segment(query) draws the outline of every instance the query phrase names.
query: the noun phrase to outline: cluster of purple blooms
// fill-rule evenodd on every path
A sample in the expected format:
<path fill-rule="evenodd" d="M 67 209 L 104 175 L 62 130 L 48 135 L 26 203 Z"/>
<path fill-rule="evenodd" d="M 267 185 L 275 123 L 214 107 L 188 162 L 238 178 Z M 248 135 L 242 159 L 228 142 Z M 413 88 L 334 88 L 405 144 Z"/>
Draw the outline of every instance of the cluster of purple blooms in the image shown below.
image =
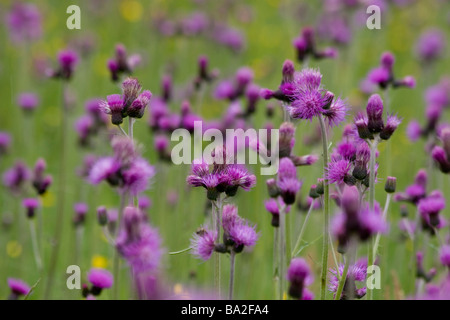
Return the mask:
<path fill-rule="evenodd" d="M 115 48 L 115 57 L 108 60 L 107 65 L 108 69 L 110 72 L 112 81 L 116 82 L 119 81 L 122 74 L 131 75 L 137 66 L 141 64 L 141 55 L 137 54 L 128 55 L 126 47 L 122 44 L 117 44 Z"/>
<path fill-rule="evenodd" d="M 395 77 L 393 69 L 395 61 L 394 55 L 390 52 L 384 52 L 380 59 L 380 66 L 372 69 L 369 73 L 367 77 L 368 84 L 375 85 L 384 90 L 390 87 L 395 88 L 401 87 L 414 88 L 416 84 L 414 77 L 410 76 L 406 76 L 401 79 Z"/>
<path fill-rule="evenodd" d="M 195 37 L 197 38 L 201 36 L 218 44 L 230 49 L 232 52 L 239 53 L 244 49 L 245 39 L 241 31 L 223 23 L 219 22 L 211 17 L 208 17 L 204 12 L 198 11 L 189 14 L 178 19 L 169 19 L 163 15 L 157 16 L 154 20 L 154 26 L 160 34 L 166 37 L 182 36 L 188 38 Z"/>
<path fill-rule="evenodd" d="M 65 81 L 69 81 L 72 78 L 75 68 L 79 61 L 79 57 L 78 53 L 70 49 L 66 49 L 59 52 L 57 57 L 58 63 L 58 69 L 47 69 L 45 74 L 49 77 L 54 78 L 61 79 Z"/>
<path fill-rule="evenodd" d="M 145 159 L 141 157 L 134 142 L 130 138 L 121 136 L 114 136 L 111 142 L 114 155 L 100 158 L 92 165 L 88 178 L 88 181 L 93 184 L 98 184 L 104 181 L 108 182 L 112 187 L 117 187 L 120 193 L 136 196 L 147 189 L 150 184 L 150 180 L 155 176 L 155 169 Z"/>
<path fill-rule="evenodd" d="M 222 239 L 219 243 L 218 235 L 216 231 L 209 230 L 207 227 L 200 228 L 194 235 L 191 241 L 191 247 L 195 256 L 205 261 L 210 259 L 213 252 L 225 253 L 229 253 L 232 251 L 235 253 L 241 253 L 244 249 L 253 247 L 256 243 L 259 236 L 256 230 L 256 226 L 251 225 L 249 221 L 239 216 L 237 207 L 229 204 L 223 207 L 221 226 L 223 230 Z"/>
<path fill-rule="evenodd" d="M 144 90 L 141 94 L 142 87 L 137 79 L 133 78 L 127 78 L 122 83 L 122 94 L 114 94 L 107 96 L 107 100 L 100 103 L 99 108 L 106 114 L 111 115 L 111 122 L 115 125 L 119 125 L 123 123 L 123 119 L 127 117 L 134 118 L 142 118 L 153 94 L 148 90 Z"/>
<path fill-rule="evenodd" d="M 301 35 L 293 40 L 293 45 L 296 51 L 297 56 L 297 60 L 302 63 L 310 57 L 316 60 L 327 58 L 337 58 L 337 51 L 335 48 L 329 47 L 322 50 L 317 49 L 315 36 L 314 29 L 310 27 L 307 27 L 302 30 Z"/>
<path fill-rule="evenodd" d="M 187 178 L 187 183 L 194 187 L 202 187 L 206 189 L 207 193 L 207 198 L 212 201 L 216 201 L 220 194 L 224 193 L 229 197 L 235 196 L 239 188 L 241 188 L 247 191 L 256 185 L 256 177 L 248 172 L 245 166 L 235 163 L 234 156 L 226 150 L 225 146 L 221 148 L 216 148 L 211 156 L 212 156 L 212 163 L 206 159 L 200 159 L 194 160 L 191 170 L 191 174 Z"/>

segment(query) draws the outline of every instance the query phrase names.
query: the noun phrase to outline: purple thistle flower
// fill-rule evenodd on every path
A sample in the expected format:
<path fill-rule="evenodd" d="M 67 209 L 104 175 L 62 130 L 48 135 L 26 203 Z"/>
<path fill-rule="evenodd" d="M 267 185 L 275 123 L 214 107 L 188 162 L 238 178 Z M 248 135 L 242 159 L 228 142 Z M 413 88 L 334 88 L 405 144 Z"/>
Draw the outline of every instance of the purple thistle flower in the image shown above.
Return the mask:
<path fill-rule="evenodd" d="M 440 261 L 442 264 L 443 265 L 449 268 L 450 268 L 450 245 L 443 245 L 440 250 L 439 255 L 440 253 Z"/>
<path fill-rule="evenodd" d="M 243 165 L 237 165 L 233 164 L 228 166 L 225 171 L 224 175 L 226 183 L 226 189 L 225 191 L 228 196 L 234 196 L 236 193 L 239 187 L 247 191 L 256 185 L 256 176 L 249 173 Z M 222 183 L 225 181 L 222 179 Z"/>
<path fill-rule="evenodd" d="M 407 135 L 409 139 L 411 142 L 415 142 L 422 136 L 423 132 L 423 131 L 418 121 L 416 120 L 412 120 L 408 125 L 406 131 L 407 131 Z"/>
<path fill-rule="evenodd" d="M 3 178 L 3 182 L 6 187 L 10 189 L 13 193 L 17 194 L 21 192 L 24 184 L 26 182 L 32 177 L 29 170 L 23 162 L 19 161 L 14 164 L 15 165 L 4 173 Z"/>
<path fill-rule="evenodd" d="M 380 138 L 384 140 L 388 140 L 392 135 L 400 124 L 401 123 L 401 119 L 400 119 L 395 115 L 388 115 L 384 127 L 380 133 Z"/>
<path fill-rule="evenodd" d="M 305 287 L 312 284 L 313 280 L 313 276 L 311 272 L 310 268 L 306 261 L 302 258 L 295 258 L 291 260 L 289 267 L 287 271 L 287 279 L 290 283 L 289 290 L 289 295 L 296 299 L 304 299 L 303 295 Z"/>
<path fill-rule="evenodd" d="M 96 268 L 94 268 L 89 271 L 88 276 L 88 280 L 93 286 L 94 295 L 98 295 L 97 290 L 100 291 L 103 289 L 106 289 L 112 287 L 114 280 L 112 274 L 108 271 L 104 269 Z"/>
<path fill-rule="evenodd" d="M 382 131 L 384 126 L 383 117 L 383 102 L 381 98 L 378 94 L 374 94 L 369 98 L 366 110 L 367 112 L 368 124 L 368 128 L 370 132 L 374 133 L 378 133 Z"/>
<path fill-rule="evenodd" d="M 328 181 L 331 185 L 333 183 L 340 184 L 344 183 L 349 175 L 351 168 L 351 164 L 349 160 L 343 159 L 339 160 L 333 160 L 329 163 L 327 168 L 326 169 Z"/>
<path fill-rule="evenodd" d="M 435 146 L 432 151 L 432 158 L 436 161 L 439 166 L 440 170 L 444 173 L 449 173 L 450 171 L 450 162 L 447 156 L 446 152 L 443 148 L 439 146 Z"/>
<path fill-rule="evenodd" d="M 70 80 L 73 74 L 75 67 L 77 64 L 79 59 L 78 55 L 75 51 L 68 49 L 59 52 L 58 55 L 59 69 L 54 76 L 62 78 L 64 80 Z"/>
<path fill-rule="evenodd" d="M 292 118 L 296 118 L 312 120 L 313 117 L 318 116 L 324 112 L 323 107 L 327 105 L 327 101 L 324 97 L 324 93 L 321 87 L 321 73 L 312 69 L 305 69 L 298 75 L 296 77 L 295 81 L 296 89 L 293 95 L 293 100 L 288 109 Z"/>
<path fill-rule="evenodd" d="M 127 112 L 128 116 L 136 118 L 142 118 L 144 114 L 145 110 L 149 103 L 152 96 L 151 92 L 147 90 L 146 90 L 140 94 L 132 103 L 131 106 L 128 107 Z"/>
<path fill-rule="evenodd" d="M 225 233 L 229 234 L 229 233 L 235 226 L 237 224 L 241 223 L 241 219 L 238 215 L 238 211 L 236 206 L 232 205 L 226 205 L 223 207 L 222 214 L 222 226 L 224 230 Z"/>
<path fill-rule="evenodd" d="M 20 94 L 17 98 L 17 102 L 18 106 L 26 112 L 30 112 L 36 109 L 36 108 L 39 104 L 39 100 L 38 96 L 34 93 L 29 92 L 25 92 Z"/>
<path fill-rule="evenodd" d="M 250 225 L 248 221 L 241 221 L 241 223 L 235 223 L 229 231 L 229 238 L 234 242 L 234 246 L 233 250 L 237 253 L 241 252 L 244 247 L 250 247 L 255 245 L 259 237 L 256 231 L 256 226 Z"/>
<path fill-rule="evenodd" d="M 136 196 L 140 193 L 146 190 L 150 186 L 150 181 L 154 176 L 156 172 L 154 167 L 150 165 L 147 161 L 141 158 L 137 158 L 131 163 L 130 167 L 125 170 L 122 170 L 123 183 L 123 189 L 129 192 L 131 195 Z"/>
<path fill-rule="evenodd" d="M 388 69 L 382 67 L 378 67 L 371 70 L 368 75 L 368 78 L 371 83 L 379 85 L 381 87 L 385 87 L 390 80 L 391 75 Z"/>
<path fill-rule="evenodd" d="M 79 142 L 81 146 L 85 146 L 89 144 L 88 139 L 90 134 L 93 130 L 94 126 L 94 122 L 90 115 L 84 115 L 77 119 L 74 125 L 79 138 Z"/>
<path fill-rule="evenodd" d="M 217 231 L 211 231 L 206 228 L 201 228 L 200 231 L 196 232 L 191 240 L 191 248 L 193 249 L 193 253 L 196 257 L 205 261 L 209 260 L 215 248 L 215 243 L 217 240 Z"/>
<path fill-rule="evenodd" d="M 284 158 L 280 159 L 279 171 L 278 169 L 277 185 L 279 189 L 284 202 L 289 205 L 294 203 L 297 193 L 301 187 L 301 182 L 297 178 L 297 173 L 296 168 L 294 164 L 290 158 Z"/>
<path fill-rule="evenodd" d="M 88 181 L 93 184 L 99 184 L 101 181 L 106 180 L 113 185 L 118 185 L 119 181 L 117 176 L 120 169 L 122 165 L 113 157 L 105 157 L 97 160 L 93 165 L 89 173 Z"/>
<path fill-rule="evenodd" d="M 7 280 L 8 286 L 11 290 L 11 294 L 9 298 L 11 300 L 16 300 L 21 296 L 25 296 L 29 293 L 31 289 L 28 284 L 23 281 L 23 280 L 12 278 L 8 278 Z"/>
<path fill-rule="evenodd" d="M 74 210 L 75 216 L 74 214 L 73 222 L 75 226 L 79 226 L 83 224 L 85 220 L 86 215 L 88 211 L 88 207 L 87 204 L 83 203 L 77 203 L 75 204 L 74 205 Z"/>
<path fill-rule="evenodd" d="M 12 7 L 11 11 L 7 13 L 6 19 L 6 23 L 8 27 L 10 34 L 9 33 L 11 40 L 15 43 L 19 43 L 36 40 L 41 37 L 42 33 L 42 22 L 41 15 L 36 5 L 28 3 L 15 2 Z"/>
<path fill-rule="evenodd" d="M 328 109 L 324 110 L 323 114 L 330 128 L 331 127 L 338 126 L 344 121 L 347 114 L 348 108 L 347 104 L 340 98 L 338 98 L 332 102 L 330 107 Z"/>
<path fill-rule="evenodd" d="M 352 295 L 358 299 L 360 299 L 364 297 L 366 293 L 366 288 L 364 287 L 357 289 L 355 282 L 363 282 L 366 280 L 367 272 L 367 265 L 361 262 L 357 262 L 349 268 L 346 281 L 340 300 L 346 300 L 350 295 L 350 291 L 352 286 L 355 291 Z M 336 294 L 339 284 L 339 280 L 337 276 L 339 274 L 340 278 L 343 275 L 344 265 L 339 265 L 339 270 L 332 269 L 330 272 L 332 275 L 329 281 L 329 291 L 330 291 Z M 353 284 L 349 284 L 351 280 Z"/>
<path fill-rule="evenodd" d="M 116 125 L 120 125 L 123 121 L 124 101 L 124 99 L 118 94 L 108 95 L 106 101 L 102 101 L 100 105 L 101 110 L 105 113 L 111 115 L 111 122 Z"/>
<path fill-rule="evenodd" d="M 8 133 L 4 132 L 0 132 L 0 156 L 6 154 L 10 146 L 11 142 L 11 137 Z"/>
<path fill-rule="evenodd" d="M 422 33 L 418 39 L 416 43 L 415 50 L 420 60 L 426 63 L 430 63 L 436 60 L 441 57 L 445 48 L 445 36 L 441 30 L 435 29 L 429 29 Z"/>
<path fill-rule="evenodd" d="M 126 113 L 128 109 L 136 98 L 137 98 L 142 88 L 141 84 L 139 82 L 136 78 L 128 77 L 122 83 L 123 102 L 124 108 L 124 112 Z"/>
<path fill-rule="evenodd" d="M 154 274 L 158 269 L 163 251 L 161 248 L 161 240 L 158 232 L 154 229 L 146 222 L 146 218 L 138 208 L 130 207 L 126 207 L 124 211 L 123 222 L 123 229 L 119 231 L 119 235 L 116 241 L 116 246 L 118 251 L 125 259 L 130 266 L 134 275 L 145 274 Z"/>
<path fill-rule="evenodd" d="M 425 219 L 430 222 L 431 226 L 436 226 L 440 224 L 439 218 L 439 214 L 446 206 L 445 199 L 440 192 L 434 192 L 425 198 L 421 199 L 418 203 L 417 207 L 421 216 Z"/>
<path fill-rule="evenodd" d="M 268 212 L 271 213 L 272 217 L 271 225 L 274 227 L 279 227 L 279 217 L 280 213 L 277 201 L 274 199 L 272 198 L 266 201 L 265 202 L 265 207 Z"/>
<path fill-rule="evenodd" d="M 39 206 L 39 200 L 34 198 L 27 198 L 22 201 L 22 206 L 26 209 L 26 213 L 28 218 L 33 218 L 35 214 L 36 210 Z"/>

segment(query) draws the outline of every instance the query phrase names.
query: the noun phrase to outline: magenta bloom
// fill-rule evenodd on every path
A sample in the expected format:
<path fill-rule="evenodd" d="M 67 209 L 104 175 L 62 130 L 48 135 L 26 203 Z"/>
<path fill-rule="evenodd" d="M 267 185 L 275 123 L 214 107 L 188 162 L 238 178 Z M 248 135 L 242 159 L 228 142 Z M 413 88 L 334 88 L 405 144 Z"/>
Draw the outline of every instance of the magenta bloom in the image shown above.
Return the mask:
<path fill-rule="evenodd" d="M 337 98 L 336 100 L 332 102 L 329 108 L 324 110 L 323 114 L 330 128 L 331 127 L 338 126 L 344 121 L 347 114 L 348 108 L 347 104 L 340 98 Z"/>
<path fill-rule="evenodd" d="M 75 67 L 78 63 L 79 59 L 78 55 L 75 51 L 68 49 L 59 52 L 58 55 L 59 68 L 60 68 L 56 75 L 58 77 L 60 77 L 65 80 L 69 80 L 72 77 Z"/>
<path fill-rule="evenodd" d="M 440 252 L 440 260 L 442 264 L 443 265 L 449 268 L 450 268 L 450 245 L 445 245 L 441 247 Z"/>
<path fill-rule="evenodd" d="M 73 222 L 74 222 L 75 225 L 79 225 L 83 223 L 85 221 L 85 217 L 88 211 L 88 207 L 87 204 L 83 203 L 77 203 L 75 204 L 74 205 L 74 213 L 75 213 Z"/>
<path fill-rule="evenodd" d="M 144 274 L 150 274 L 154 275 L 157 271 L 163 251 L 161 248 L 161 240 L 158 232 L 147 223 L 146 217 L 138 208 L 130 207 L 126 207 L 124 211 L 123 224 L 123 228 L 117 237 L 116 244 L 117 249 L 131 267 L 133 274 L 137 275 Z"/>
<path fill-rule="evenodd" d="M 312 118 L 318 116 L 324 112 L 324 108 L 327 102 L 324 96 L 324 91 L 321 87 L 321 80 L 322 76 L 319 71 L 312 69 L 305 69 L 298 75 L 296 77 L 295 81 L 296 89 L 293 95 L 293 101 L 288 109 L 292 118 L 296 119 L 296 118 L 312 120 Z"/>
<path fill-rule="evenodd" d="M 106 289 L 112 287 L 114 280 L 112 274 L 108 271 L 104 269 L 94 269 L 96 268 L 89 270 L 88 276 L 88 280 L 95 288 L 102 289 Z"/>
<path fill-rule="evenodd" d="M 133 161 L 128 169 L 122 171 L 123 185 L 123 190 L 129 191 L 133 195 L 137 195 L 146 190 L 150 186 L 151 180 L 155 175 L 156 171 L 154 167 L 150 165 L 147 161 L 141 158 L 138 158 Z"/>
<path fill-rule="evenodd" d="M 290 296 L 296 299 L 301 299 L 305 298 L 304 293 L 305 287 L 312 284 L 313 280 L 313 276 L 311 272 L 310 268 L 306 261 L 302 258 L 293 258 L 287 271 L 287 278 L 290 283 L 289 292 Z"/>
<path fill-rule="evenodd" d="M 191 240 L 191 248 L 193 249 L 193 253 L 196 257 L 205 261 L 210 259 L 211 256 L 214 251 L 215 247 L 215 243 L 217 240 L 217 232 L 208 230 L 207 228 L 202 228 L 194 234 Z"/>
<path fill-rule="evenodd" d="M 349 160 L 343 159 L 339 160 L 333 160 L 329 163 L 327 168 L 326 169 L 328 181 L 331 185 L 333 183 L 340 184 L 344 183 L 347 179 L 350 173 L 351 168 L 351 164 Z"/>
<path fill-rule="evenodd" d="M 99 184 L 101 181 L 106 180 L 113 185 L 117 185 L 119 183 L 118 178 L 118 173 L 121 166 L 120 162 L 116 159 L 112 157 L 105 157 L 98 160 L 93 164 L 89 173 L 88 179 L 90 183 L 95 184 Z"/>
<path fill-rule="evenodd" d="M 29 170 L 23 162 L 19 161 L 15 163 L 15 165 L 4 173 L 3 177 L 3 181 L 4 185 L 10 189 L 14 193 L 20 193 L 22 190 L 24 184 L 31 178 L 31 174 Z"/>
<path fill-rule="evenodd" d="M 302 185 L 299 179 L 298 181 L 296 168 L 294 164 L 290 158 L 285 157 L 280 160 L 280 162 L 277 179 L 277 185 L 279 189 L 284 202 L 289 205 L 295 202 L 296 195 Z"/>
<path fill-rule="evenodd" d="M 366 281 L 367 271 L 367 263 L 363 263 L 359 261 L 350 267 L 347 274 L 347 281 L 360 282 L 364 283 Z M 338 272 L 340 277 L 343 275 L 344 265 L 339 265 L 339 270 L 329 270 L 332 275 L 330 278 L 328 287 L 330 291 L 336 294 L 339 284 L 339 280 L 337 276 Z M 366 286 L 359 289 L 354 285 L 355 291 L 352 295 L 358 299 L 364 298 L 366 292 Z M 340 300 L 346 300 L 351 294 L 347 291 L 353 286 L 349 285 L 345 285 Z"/>
<path fill-rule="evenodd" d="M 411 142 L 415 142 L 422 136 L 423 132 L 423 131 L 418 121 L 417 120 L 413 120 L 408 124 L 407 129 L 407 135 Z"/>
<path fill-rule="evenodd" d="M 7 282 L 9 287 L 11 291 L 11 294 L 10 299 L 15 300 L 22 295 L 25 296 L 29 293 L 31 289 L 28 285 L 28 284 L 21 280 L 20 279 L 8 278 Z"/>
<path fill-rule="evenodd" d="M 256 231 L 256 226 L 250 225 L 248 221 L 235 224 L 229 231 L 229 235 L 230 239 L 234 242 L 234 246 L 233 250 L 236 252 L 240 252 L 244 247 L 250 247 L 255 245 L 259 237 Z"/>
<path fill-rule="evenodd" d="M 102 101 L 100 105 L 101 110 L 105 113 L 111 115 L 111 122 L 116 125 L 122 124 L 123 120 L 124 101 L 120 94 L 115 94 L 107 96 L 107 101 Z"/>
<path fill-rule="evenodd" d="M 434 192 L 425 198 L 421 199 L 418 203 L 418 209 L 423 218 L 429 221 L 432 226 L 437 226 L 439 223 L 439 214 L 446 206 L 445 202 L 445 198 L 443 196 L 440 192 Z"/>
<path fill-rule="evenodd" d="M 19 107 L 23 109 L 25 111 L 32 111 L 36 109 L 36 108 L 39 104 L 39 99 L 37 95 L 33 93 L 29 92 L 25 92 L 20 94 L 17 99 L 17 103 Z"/>
<path fill-rule="evenodd" d="M 11 40 L 16 43 L 20 43 L 30 41 L 34 41 L 40 38 L 42 34 L 42 22 L 41 15 L 36 5 L 29 3 L 15 2 L 12 7 L 11 11 L 7 14 L 6 19 L 6 23 L 9 29 L 10 35 Z"/>
<path fill-rule="evenodd" d="M 422 33 L 418 40 L 416 44 L 415 50 L 420 60 L 428 63 L 432 62 L 441 57 L 445 48 L 445 36 L 441 30 L 435 29 L 429 29 Z"/>
<path fill-rule="evenodd" d="M 7 153 L 11 143 L 11 137 L 8 133 L 4 132 L 0 132 L 0 156 Z"/>
<path fill-rule="evenodd" d="M 35 214 L 36 209 L 39 207 L 39 200 L 34 198 L 27 198 L 22 201 L 22 204 L 25 209 L 26 209 L 27 217 L 29 218 L 33 218 Z"/>

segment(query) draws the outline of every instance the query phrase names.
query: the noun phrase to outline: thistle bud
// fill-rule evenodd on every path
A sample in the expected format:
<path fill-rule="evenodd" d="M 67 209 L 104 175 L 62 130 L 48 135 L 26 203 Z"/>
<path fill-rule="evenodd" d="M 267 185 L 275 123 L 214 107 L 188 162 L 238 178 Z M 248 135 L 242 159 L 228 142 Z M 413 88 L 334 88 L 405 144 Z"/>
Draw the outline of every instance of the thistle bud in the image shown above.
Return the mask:
<path fill-rule="evenodd" d="M 319 198 L 320 196 L 317 192 L 317 185 L 312 185 L 309 192 L 309 196 L 314 199 Z"/>
<path fill-rule="evenodd" d="M 388 193 L 394 193 L 396 190 L 396 177 L 392 177 L 388 176 L 385 185 L 385 191 Z"/>
<path fill-rule="evenodd" d="M 268 193 L 270 197 L 275 198 L 279 196 L 280 195 L 280 191 L 277 185 L 276 180 L 272 178 L 272 179 L 267 180 L 266 183 L 268 189 Z"/>
<path fill-rule="evenodd" d="M 324 180 L 321 178 L 319 178 L 317 182 L 316 190 L 317 194 L 322 195 L 324 194 Z"/>
<path fill-rule="evenodd" d="M 101 206 L 97 208 L 97 216 L 98 222 L 100 226 L 106 226 L 108 223 L 108 216 L 106 208 L 103 206 Z"/>
<path fill-rule="evenodd" d="M 383 102 L 381 98 L 378 94 L 375 94 L 370 97 L 366 108 L 368 119 L 368 128 L 371 133 L 379 133 L 383 130 L 384 126 L 383 117 L 382 118 L 383 112 Z"/>

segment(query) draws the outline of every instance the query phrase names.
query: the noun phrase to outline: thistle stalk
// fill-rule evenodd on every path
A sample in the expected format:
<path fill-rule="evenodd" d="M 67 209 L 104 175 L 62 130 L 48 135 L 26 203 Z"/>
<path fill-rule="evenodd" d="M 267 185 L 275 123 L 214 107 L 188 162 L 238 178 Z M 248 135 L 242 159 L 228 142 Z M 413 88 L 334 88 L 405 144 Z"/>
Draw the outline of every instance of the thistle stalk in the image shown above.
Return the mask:
<path fill-rule="evenodd" d="M 54 237 L 54 246 L 51 254 L 48 275 L 44 298 L 46 300 L 50 298 L 52 292 L 56 266 L 58 262 L 60 244 L 65 224 L 64 218 L 65 216 L 65 206 L 66 184 L 67 147 L 68 121 L 68 113 L 67 101 L 68 87 L 66 82 L 63 82 L 62 87 L 62 104 L 60 130 L 60 146 L 59 169 L 59 181 L 57 211 L 56 225 Z"/>
<path fill-rule="evenodd" d="M 232 300 L 233 298 L 234 281 L 235 267 L 235 253 L 232 249 L 230 256 L 230 274 L 229 291 L 228 300 Z"/>
<path fill-rule="evenodd" d="M 324 202 L 323 214 L 324 218 L 323 231 L 323 240 L 322 261 L 321 284 L 321 292 L 320 294 L 321 300 L 325 300 L 327 278 L 328 268 L 328 256 L 329 234 L 328 230 L 329 228 L 329 188 L 327 176 L 326 171 L 328 160 L 328 140 L 326 128 L 324 119 L 323 115 L 319 115 L 319 120 L 321 131 L 322 138 L 323 156 L 323 169 L 324 189 L 323 204 Z"/>

